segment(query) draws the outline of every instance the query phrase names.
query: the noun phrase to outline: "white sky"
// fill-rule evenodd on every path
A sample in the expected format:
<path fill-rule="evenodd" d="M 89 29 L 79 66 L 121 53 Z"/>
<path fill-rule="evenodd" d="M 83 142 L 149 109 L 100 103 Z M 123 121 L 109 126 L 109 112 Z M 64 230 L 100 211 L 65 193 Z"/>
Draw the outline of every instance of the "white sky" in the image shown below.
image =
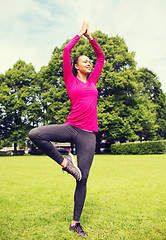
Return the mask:
<path fill-rule="evenodd" d="M 86 20 L 90 23 L 92 33 L 98 29 L 110 36 L 114 36 L 118 35 L 124 39 L 130 51 L 136 52 L 137 67 L 146 67 L 156 73 L 160 82 L 162 83 L 162 89 L 166 92 L 166 14 L 166 0 L 6 0 L 0 2 L 0 8 L 1 12 L 0 17 L 0 73 L 4 73 L 16 63 L 19 59 L 24 60 L 27 64 L 31 62 L 38 72 L 43 65 L 47 65 L 51 57 L 52 52 L 56 46 L 60 47 L 67 39 L 70 39 L 79 32 L 82 22 Z"/>

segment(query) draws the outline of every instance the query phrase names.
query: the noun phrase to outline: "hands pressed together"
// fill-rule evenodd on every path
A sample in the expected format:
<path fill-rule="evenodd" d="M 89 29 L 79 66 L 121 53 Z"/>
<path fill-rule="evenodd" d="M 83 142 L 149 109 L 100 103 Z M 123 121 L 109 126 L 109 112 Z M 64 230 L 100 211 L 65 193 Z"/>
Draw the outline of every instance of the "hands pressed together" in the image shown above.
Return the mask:
<path fill-rule="evenodd" d="M 89 41 L 93 39 L 93 38 L 90 33 L 89 27 L 89 23 L 85 22 L 83 22 L 83 24 L 79 34 L 77 34 L 81 37 L 83 34 L 87 39 L 88 37 Z"/>

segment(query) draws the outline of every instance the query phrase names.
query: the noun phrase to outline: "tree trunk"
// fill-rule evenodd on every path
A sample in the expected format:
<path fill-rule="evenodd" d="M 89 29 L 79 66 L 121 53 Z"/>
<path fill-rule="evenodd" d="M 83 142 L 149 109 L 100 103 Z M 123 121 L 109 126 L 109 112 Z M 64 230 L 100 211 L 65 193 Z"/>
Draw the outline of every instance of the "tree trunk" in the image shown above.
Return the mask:
<path fill-rule="evenodd" d="M 14 142 L 14 151 L 17 151 L 17 144 L 18 143 Z"/>
<path fill-rule="evenodd" d="M 101 140 L 102 132 L 98 132 L 96 138 L 96 153 L 99 154 L 100 154 L 100 146 Z"/>

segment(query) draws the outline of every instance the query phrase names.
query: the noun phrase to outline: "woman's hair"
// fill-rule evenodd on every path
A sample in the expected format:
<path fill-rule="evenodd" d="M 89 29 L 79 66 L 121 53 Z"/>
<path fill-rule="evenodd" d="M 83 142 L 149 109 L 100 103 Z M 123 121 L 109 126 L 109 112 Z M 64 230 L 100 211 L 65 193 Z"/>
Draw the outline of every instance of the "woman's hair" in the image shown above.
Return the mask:
<path fill-rule="evenodd" d="M 75 68 L 75 64 L 78 64 L 78 60 L 80 56 L 78 56 L 74 58 L 72 66 L 72 72 L 75 77 L 77 76 L 77 69 Z"/>

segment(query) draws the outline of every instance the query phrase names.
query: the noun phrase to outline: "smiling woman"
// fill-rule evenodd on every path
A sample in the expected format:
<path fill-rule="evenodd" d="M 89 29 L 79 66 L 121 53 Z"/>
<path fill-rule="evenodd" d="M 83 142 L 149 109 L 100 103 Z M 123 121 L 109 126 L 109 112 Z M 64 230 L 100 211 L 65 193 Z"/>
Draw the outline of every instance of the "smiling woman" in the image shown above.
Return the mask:
<path fill-rule="evenodd" d="M 92 68 L 90 59 L 86 56 L 85 55 L 82 55 L 78 56 L 75 58 L 73 62 L 73 67 L 72 69 L 73 75 L 76 77 L 79 73 L 80 77 L 77 78 L 81 78 L 81 71 L 82 73 L 83 71 L 85 75 L 90 74 Z"/>
<path fill-rule="evenodd" d="M 90 59 L 86 56 L 84 55 L 80 55 L 82 56 L 79 56 L 74 59 L 73 66 L 73 74 L 79 79 L 84 82 L 86 82 L 86 78 L 87 78 L 86 76 L 91 73 L 91 70 L 92 68 Z M 83 77 L 84 75 L 85 77 L 85 78 Z"/>
<path fill-rule="evenodd" d="M 89 174 L 95 151 L 96 141 L 96 132 L 98 132 L 97 111 L 97 101 L 98 93 L 96 85 L 104 64 L 105 57 L 95 39 L 93 39 L 90 33 L 88 23 L 84 22 L 80 32 L 65 46 L 63 54 L 63 67 L 64 79 L 71 104 L 71 112 L 65 122 L 60 125 L 50 125 L 32 129 L 29 134 L 29 137 L 37 147 L 63 167 L 63 170 L 66 171 L 76 179 L 76 186 L 74 198 L 74 208 L 73 221 L 72 221 L 69 229 L 74 231 L 83 237 L 87 235 L 82 228 L 79 222 L 82 212 L 86 195 L 86 187 Z M 77 57 L 73 64 L 73 71 L 72 73 L 71 58 L 71 50 L 83 35 L 88 39 L 95 53 L 97 60 L 95 67 L 91 74 L 91 68 L 92 68 L 90 60 L 87 56 L 83 55 Z M 70 142 L 76 144 L 77 154 L 77 160 L 78 168 L 76 165 L 72 154 L 63 157 L 57 149 L 53 145 L 50 141 L 57 142 Z"/>

